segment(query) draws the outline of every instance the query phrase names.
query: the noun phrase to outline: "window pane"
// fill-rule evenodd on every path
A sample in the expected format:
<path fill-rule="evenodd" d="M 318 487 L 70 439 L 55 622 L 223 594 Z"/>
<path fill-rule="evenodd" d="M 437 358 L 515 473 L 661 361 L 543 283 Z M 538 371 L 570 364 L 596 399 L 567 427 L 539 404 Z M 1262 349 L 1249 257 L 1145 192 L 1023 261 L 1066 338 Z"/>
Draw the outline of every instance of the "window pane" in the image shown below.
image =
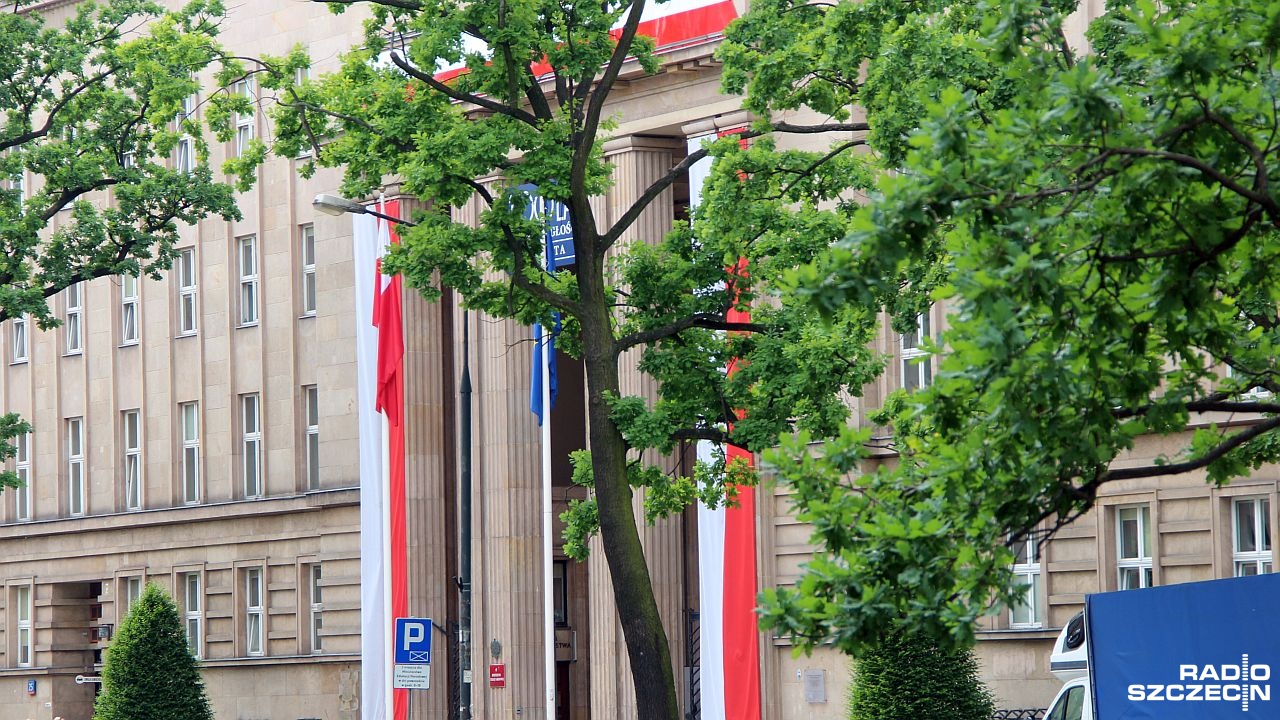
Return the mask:
<path fill-rule="evenodd" d="M 250 607 L 261 607 L 261 571 L 256 569 L 252 569 L 246 572 L 247 582 L 247 605 Z"/>
<path fill-rule="evenodd" d="M 304 272 L 302 293 L 303 295 L 303 311 L 309 313 L 314 313 L 316 309 L 316 299 L 315 276 L 314 271 Z"/>
<path fill-rule="evenodd" d="M 1271 550 L 1271 540 L 1269 499 L 1263 499 L 1258 501 L 1258 507 L 1257 522 L 1261 529 L 1261 541 L 1259 550 L 1266 551 Z"/>
<path fill-rule="evenodd" d="M 15 462 L 22 464 L 27 463 L 29 459 L 30 432 L 19 435 L 16 439 L 16 449 Z"/>
<path fill-rule="evenodd" d="M 246 441 L 245 446 L 244 471 L 245 477 L 245 492 L 246 496 L 255 496 L 260 494 L 258 456 L 258 446 L 257 441 Z"/>
<path fill-rule="evenodd" d="M 200 607 L 199 578 L 198 574 L 194 573 L 190 573 L 185 576 L 186 580 L 185 585 L 185 612 L 197 612 Z"/>
<path fill-rule="evenodd" d="M 1255 514 L 1255 507 L 1253 501 L 1244 500 L 1235 502 L 1236 518 L 1236 552 L 1252 552 L 1258 549 L 1257 544 L 1256 529 L 1254 524 Z"/>
<path fill-rule="evenodd" d="M 1135 558 L 1139 557 L 1138 539 L 1139 531 L 1137 515 L 1137 508 L 1122 508 L 1118 511 L 1119 537 L 1119 558 Z"/>
<path fill-rule="evenodd" d="M 125 412 L 125 443 L 127 448 L 132 449 L 138 449 L 140 445 L 140 440 L 139 413 L 135 411 Z"/>
<path fill-rule="evenodd" d="M 319 441 L 318 434 L 314 434 L 307 435 L 307 462 L 308 484 L 310 489 L 319 489 Z"/>
<path fill-rule="evenodd" d="M 136 310 L 136 304 L 131 302 L 122 306 L 122 339 L 125 343 L 138 340 Z"/>
<path fill-rule="evenodd" d="M 240 308 L 241 312 L 240 321 L 241 324 L 250 324 L 257 321 L 256 297 L 257 293 L 257 287 L 255 282 L 246 282 L 241 284 L 241 303 Z"/>
<path fill-rule="evenodd" d="M 240 275 L 244 277 L 255 275 L 256 271 L 253 239 L 247 238 L 240 241 Z"/>
<path fill-rule="evenodd" d="M 310 386 L 305 389 L 306 421 L 307 426 L 318 426 L 318 389 L 314 386 Z"/>
<path fill-rule="evenodd" d="M 121 278 L 121 294 L 123 298 L 132 299 L 137 297 L 137 278 L 129 275 L 123 275 Z"/>
<path fill-rule="evenodd" d="M 322 578 L 321 566 L 317 564 L 311 565 L 311 600 L 312 604 L 320 604 L 322 601 L 322 588 L 320 582 Z"/>
<path fill-rule="evenodd" d="M 1119 589 L 1123 590 L 1134 589 L 1141 587 L 1138 568 L 1121 568 L 1119 578 Z"/>
<path fill-rule="evenodd" d="M 186 631 L 189 650 L 193 656 L 199 657 L 200 623 L 199 618 L 188 618 L 186 621 Z"/>
<path fill-rule="evenodd" d="M 18 586 L 16 594 L 17 610 L 18 622 L 26 622 L 30 620 L 31 612 L 31 598 L 29 586 Z"/>
<path fill-rule="evenodd" d="M 312 651 L 317 653 L 322 651 L 322 639 L 321 635 L 322 623 L 322 615 L 318 612 L 314 612 L 312 618 Z"/>
<path fill-rule="evenodd" d="M 187 403 L 182 406 L 183 438 L 185 442 L 193 442 L 197 440 L 198 436 L 198 428 L 197 405 L 193 403 Z"/>
<path fill-rule="evenodd" d="M 69 454 L 73 456 L 82 456 L 81 421 L 78 419 L 68 420 Z"/>
<path fill-rule="evenodd" d="M 257 613 L 251 613 L 247 615 L 248 649 L 249 654 L 260 654 L 262 650 L 261 647 L 261 615 Z"/>
<path fill-rule="evenodd" d="M 257 401 L 258 399 L 256 395 L 247 395 L 243 397 L 243 418 L 244 430 L 245 434 L 258 432 L 258 412 Z"/>
<path fill-rule="evenodd" d="M 195 447 L 184 448 L 183 459 L 184 502 L 195 502 L 199 500 L 198 477 L 198 468 L 199 450 Z"/>
<path fill-rule="evenodd" d="M 1236 562 L 1236 577 L 1243 577 L 1258 575 L 1258 563 L 1251 561 Z"/>
<path fill-rule="evenodd" d="M 302 227 L 302 261 L 303 265 L 310 266 L 315 264 L 314 235 L 314 230 L 313 226 L 308 225 Z"/>
<path fill-rule="evenodd" d="M 194 293 L 189 293 L 183 295 L 180 299 L 180 312 L 181 332 L 188 333 L 193 332 L 196 328 L 196 321 L 195 298 Z"/>
<path fill-rule="evenodd" d="M 189 287 L 194 285 L 194 251 L 191 249 L 185 249 L 180 252 L 178 263 L 179 273 L 179 287 Z"/>

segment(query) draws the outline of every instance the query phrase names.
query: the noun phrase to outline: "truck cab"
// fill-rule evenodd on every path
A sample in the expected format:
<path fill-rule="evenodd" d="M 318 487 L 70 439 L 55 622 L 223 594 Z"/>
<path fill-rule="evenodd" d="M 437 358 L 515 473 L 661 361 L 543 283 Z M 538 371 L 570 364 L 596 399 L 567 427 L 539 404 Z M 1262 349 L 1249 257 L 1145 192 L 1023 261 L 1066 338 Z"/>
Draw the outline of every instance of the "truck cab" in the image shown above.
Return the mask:
<path fill-rule="evenodd" d="M 1065 684 L 1054 698 L 1044 720 L 1094 720 L 1088 664 L 1088 644 L 1083 612 L 1071 619 L 1059 634 L 1050 659 L 1050 671 Z"/>

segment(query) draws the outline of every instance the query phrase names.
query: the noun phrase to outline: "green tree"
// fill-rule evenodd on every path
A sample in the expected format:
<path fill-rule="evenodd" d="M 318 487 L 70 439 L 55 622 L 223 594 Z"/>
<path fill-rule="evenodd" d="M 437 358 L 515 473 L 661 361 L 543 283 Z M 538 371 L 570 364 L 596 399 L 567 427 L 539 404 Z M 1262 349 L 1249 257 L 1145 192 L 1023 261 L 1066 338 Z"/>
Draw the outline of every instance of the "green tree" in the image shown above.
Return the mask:
<path fill-rule="evenodd" d="M 579 453 L 576 477 L 594 492 L 569 512 L 569 552 L 584 553 L 586 536 L 599 531 L 624 632 L 641 718 L 678 717 L 674 677 L 630 498 L 643 487 L 648 519 L 678 511 L 700 497 L 713 505 L 726 502 L 725 476 L 751 481 L 747 468 L 725 468 L 722 460 L 683 478 L 640 461 L 642 450 L 671 451 L 679 442 L 702 440 L 757 449 L 775 444 L 778 434 L 805 428 L 821 436 L 835 432 L 847 419 L 838 391 L 863 386 L 879 368 L 866 346 L 873 326 L 858 307 L 836 312 L 833 332 L 809 306 L 776 296 L 775 280 L 847 232 L 837 213 L 793 223 L 779 209 L 794 204 L 814 208 L 837 197 L 821 172 L 795 184 L 791 177 L 816 159 L 806 152 L 759 155 L 776 172 L 739 175 L 758 156 L 749 153 L 712 182 L 777 195 L 774 201 L 731 211 L 755 237 L 704 234 L 685 223 L 666 236 L 621 242 L 643 211 L 707 152 L 736 152 L 736 138 L 691 153 L 607 224 L 599 224 L 589 205 L 612 181 L 601 147 L 611 128 L 606 103 L 629 57 L 650 73 L 659 67 L 652 40 L 636 33 L 647 0 L 484 0 L 463 4 L 437 0 L 374 0 L 364 47 L 351 51 L 337 75 L 294 85 L 295 70 L 307 63 L 301 52 L 243 67 L 278 95 L 276 152 L 293 156 L 312 144 L 320 165 L 346 167 L 343 189 L 350 197 L 365 197 L 389 177 L 401 178 L 406 191 L 435 203 L 404 236 L 388 263 L 430 299 L 442 285 L 459 290 L 468 307 L 526 323 L 547 322 L 555 309 L 566 317 L 560 346 L 583 359 L 587 381 L 590 454 Z M 542 225 L 521 218 L 526 199 L 514 187 L 523 183 L 537 184 L 542 195 L 566 203 L 574 225 L 577 270 L 550 275 L 540 267 Z M 661 397 L 655 403 L 619 392 L 619 358 L 628 350 L 638 351 L 640 367 L 658 381 Z M 862 126 L 845 109 L 818 125 L 763 124 L 749 132 L 836 132 L 849 143 Z M 476 228 L 454 223 L 447 210 L 476 196 L 486 205 Z M 466 61 L 466 72 L 445 83 L 432 74 L 440 62 Z M 831 164 L 870 180 L 862 160 L 850 154 Z M 730 321 L 729 310 L 753 302 L 751 323 Z M 742 371 L 728 380 L 724 367 L 731 357 L 745 358 Z M 468 52 L 463 37 L 482 41 L 492 53 Z M 741 257 L 750 283 L 725 271 Z M 546 74 L 535 78 L 531 65 L 545 60 Z M 723 211 L 728 200 L 719 200 L 703 216 Z M 490 187 L 476 181 L 497 174 L 503 179 Z"/>
<path fill-rule="evenodd" d="M 199 0 L 168 14 L 157 3 L 140 0 L 107 0 L 77 4 L 66 20 L 48 24 L 40 9 L 0 13 L 0 179 L 0 245 L 0 321 L 26 314 L 45 330 L 58 324 L 46 299 L 77 282 L 114 274 L 156 277 L 171 264 L 179 223 L 191 224 L 207 216 L 238 218 L 230 187 L 215 181 L 205 159 L 207 146 L 193 119 L 180 116 L 183 100 L 198 91 L 196 75 L 222 55 L 214 41 L 221 2 Z M 197 162 L 190 172 L 168 167 L 167 161 L 184 134 L 189 135 Z M 0 417 L 0 460 L 12 454 L 11 438 L 29 428 L 15 415 Z M 0 474 L 0 486 L 13 486 L 17 477 L 9 472 Z M 57 216 L 57 230 L 47 230 Z M 111 204 L 102 202 L 109 190 Z"/>
<path fill-rule="evenodd" d="M 971 650 L 940 647 L 931 637 L 898 629 L 884 635 L 877 644 L 861 655 L 857 661 L 850 703 L 849 720 L 990 720 L 994 712 L 993 696 L 981 680 L 977 661 Z"/>
<path fill-rule="evenodd" d="M 791 33 L 750 32 L 732 38 L 727 76 L 740 78 L 758 112 L 835 97 L 864 104 L 873 146 L 887 169 L 846 238 L 789 278 L 792 296 L 827 314 L 846 313 L 850 306 L 887 309 L 901 327 L 931 302 L 947 303 L 950 328 L 940 339 L 940 370 L 928 391 L 892 397 L 873 419 L 894 425 L 899 464 L 857 475 L 869 435 L 849 429 L 816 456 L 802 442 L 788 441 L 775 459 L 823 549 L 794 590 L 769 594 L 765 620 L 809 645 L 828 638 L 852 652 L 874 645 L 880 628 L 898 619 L 940 638 L 967 642 L 992 597 L 1014 599 L 1008 542 L 1043 537 L 1088 511 L 1106 483 L 1193 472 L 1219 485 L 1280 457 L 1277 365 L 1280 207 L 1273 184 L 1280 174 L 1277 57 L 1280 9 L 1264 0 L 1117 2 L 1088 26 L 1089 53 L 1072 50 L 1063 27 L 1075 0 L 971 3 L 873 1 L 819 6 L 769 0 L 752 10 L 790 22 Z M 1155 436 L 1166 451 L 1151 462 L 1114 462 L 1142 438 Z"/>
<path fill-rule="evenodd" d="M 95 703 L 94 720 L 170 720 L 177 718 L 196 720 L 214 720 L 196 660 L 190 651 L 177 607 L 169 596 L 155 584 L 148 584 L 119 627 L 107 653 L 102 674 L 103 688 Z"/>

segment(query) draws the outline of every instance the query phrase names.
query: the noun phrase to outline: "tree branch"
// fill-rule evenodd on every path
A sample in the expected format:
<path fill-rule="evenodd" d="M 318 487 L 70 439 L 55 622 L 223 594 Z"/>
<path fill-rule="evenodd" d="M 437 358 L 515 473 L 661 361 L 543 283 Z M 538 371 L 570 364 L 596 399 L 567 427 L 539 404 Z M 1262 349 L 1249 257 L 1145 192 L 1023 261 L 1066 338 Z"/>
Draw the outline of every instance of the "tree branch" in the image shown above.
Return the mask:
<path fill-rule="evenodd" d="M 372 4 L 409 10 L 422 10 L 422 4 L 416 0 L 310 0 L 313 2 L 324 4 L 338 4 L 351 5 L 361 2 L 367 2 Z"/>
<path fill-rule="evenodd" d="M 538 125 L 538 119 L 527 111 L 480 96 L 459 91 L 438 80 L 434 76 L 420 71 L 401 57 L 398 52 L 392 52 L 390 58 L 395 65 L 407 74 L 456 101 L 473 104 L 477 106 L 512 118 L 533 126 Z"/>
<path fill-rule="evenodd" d="M 1229 452 L 1245 443 L 1280 427 L 1280 415 L 1267 419 L 1227 438 L 1204 456 L 1190 461 L 1165 465 L 1151 465 L 1139 467 L 1114 469 L 1106 471 L 1097 479 L 1096 484 L 1117 480 L 1136 479 L 1149 477 L 1179 474 L 1201 469 L 1224 456 Z"/>
<path fill-rule="evenodd" d="M 604 104 L 614 85 L 632 45 L 641 19 L 646 0 L 630 0 L 630 9 L 628 17 L 604 72 L 589 97 L 571 169 L 571 181 L 581 178 L 586 168 L 587 162 L 593 148 Z M 584 189 L 574 187 L 575 193 Z"/>
<path fill-rule="evenodd" d="M 769 326 L 757 323 L 726 321 L 721 315 L 706 313 L 694 313 L 666 325 L 629 334 L 615 341 L 615 353 L 620 353 L 636 345 L 645 344 L 673 336 L 684 330 L 696 327 L 716 330 L 763 333 L 769 330 Z"/>

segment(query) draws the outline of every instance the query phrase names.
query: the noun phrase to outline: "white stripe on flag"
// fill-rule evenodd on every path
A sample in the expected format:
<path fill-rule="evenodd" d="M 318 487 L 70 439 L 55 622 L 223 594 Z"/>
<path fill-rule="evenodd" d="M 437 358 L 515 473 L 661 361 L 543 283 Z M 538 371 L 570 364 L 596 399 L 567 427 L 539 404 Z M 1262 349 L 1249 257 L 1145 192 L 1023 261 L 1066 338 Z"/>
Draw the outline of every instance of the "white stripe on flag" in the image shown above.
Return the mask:
<path fill-rule="evenodd" d="M 389 600 L 386 588 L 388 567 L 383 560 L 386 547 L 384 509 L 386 505 L 383 462 L 384 448 L 383 417 L 374 411 L 377 376 L 377 331 L 372 325 L 374 282 L 374 264 L 379 254 L 376 218 L 365 215 L 353 216 L 353 253 L 356 302 L 355 315 L 356 332 L 360 470 L 361 578 L 361 720 L 389 720 L 386 709 L 389 698 L 390 671 L 388 665 L 390 649 L 387 639 L 387 629 L 390 625 L 386 604 Z"/>

